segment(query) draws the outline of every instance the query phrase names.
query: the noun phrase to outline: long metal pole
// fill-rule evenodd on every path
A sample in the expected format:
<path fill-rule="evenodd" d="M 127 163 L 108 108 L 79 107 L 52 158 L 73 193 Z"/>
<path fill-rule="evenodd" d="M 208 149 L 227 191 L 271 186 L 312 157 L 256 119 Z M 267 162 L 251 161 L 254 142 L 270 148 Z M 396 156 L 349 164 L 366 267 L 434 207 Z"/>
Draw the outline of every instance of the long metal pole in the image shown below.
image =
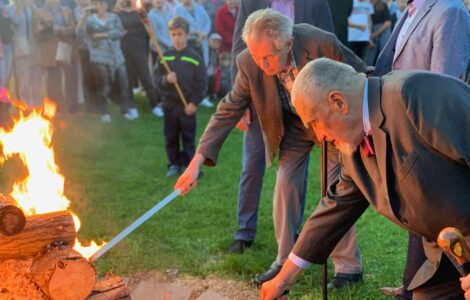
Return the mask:
<path fill-rule="evenodd" d="M 165 198 L 148 211 L 133 223 L 125 229 L 115 237 L 103 247 L 101 248 L 90 257 L 89 261 L 92 262 L 96 260 L 108 251 L 114 246 L 138 227 L 152 216 L 164 207 L 178 196 L 180 195 L 180 191 L 181 190 L 177 189 L 170 194 Z"/>
<path fill-rule="evenodd" d="M 322 197 L 326 196 L 328 176 L 328 170 L 327 166 L 328 158 L 328 148 L 327 141 L 323 141 L 322 148 L 321 180 L 321 191 Z M 327 290 L 327 283 L 328 279 L 327 268 L 328 270 L 327 263 L 327 259 L 322 266 L 322 291 L 323 299 L 326 300 L 328 299 Z"/>

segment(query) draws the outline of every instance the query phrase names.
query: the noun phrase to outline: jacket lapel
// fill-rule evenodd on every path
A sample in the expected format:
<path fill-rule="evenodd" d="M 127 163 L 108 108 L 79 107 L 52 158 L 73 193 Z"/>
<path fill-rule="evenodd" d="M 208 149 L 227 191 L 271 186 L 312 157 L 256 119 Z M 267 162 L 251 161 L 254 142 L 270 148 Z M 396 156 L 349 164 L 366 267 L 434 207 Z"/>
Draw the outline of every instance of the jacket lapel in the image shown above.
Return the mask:
<path fill-rule="evenodd" d="M 396 58 L 392 61 L 394 61 L 398 58 L 411 35 L 412 34 L 423 19 L 429 12 L 437 0 L 433 0 L 429 1 L 426 1 L 418 12 L 415 18 L 410 25 L 410 26 L 404 36 L 398 49 L 397 50 L 397 55 L 393 56 Z"/>
<path fill-rule="evenodd" d="M 376 155 L 375 154 L 380 175 L 384 184 L 384 195 L 388 200 L 390 195 L 388 189 L 387 166 L 386 159 L 387 161 L 387 137 L 385 132 L 381 128 L 384 118 L 381 108 L 380 103 L 380 78 L 376 77 L 372 77 L 367 80 L 369 80 L 368 99 L 370 115 L 370 121 L 371 125 L 373 142 Z"/>

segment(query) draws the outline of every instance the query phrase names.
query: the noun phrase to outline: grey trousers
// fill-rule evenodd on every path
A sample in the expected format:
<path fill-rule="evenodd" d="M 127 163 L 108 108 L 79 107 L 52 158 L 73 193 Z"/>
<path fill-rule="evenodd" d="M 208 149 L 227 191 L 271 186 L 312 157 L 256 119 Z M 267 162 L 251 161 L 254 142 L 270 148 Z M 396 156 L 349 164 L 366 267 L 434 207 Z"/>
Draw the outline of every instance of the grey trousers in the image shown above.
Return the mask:
<path fill-rule="evenodd" d="M 303 217 L 301 211 L 300 195 L 304 187 L 304 182 L 305 170 L 307 167 L 307 158 L 314 145 L 314 134 L 312 130 L 306 130 L 298 117 L 289 114 L 285 114 L 285 133 L 280 148 L 276 183 L 275 187 L 273 212 L 275 235 L 278 245 L 278 254 L 275 262 L 281 265 L 285 262 L 295 243 L 296 230 Z M 332 252 L 331 257 L 335 266 L 335 272 L 348 273 L 358 273 L 362 272 L 362 265 L 360 255 L 356 243 L 354 226 L 343 238 Z M 333 147 L 329 147 L 328 176 L 328 182 L 332 182 L 338 175 L 340 170 L 338 155 L 334 150 Z"/>

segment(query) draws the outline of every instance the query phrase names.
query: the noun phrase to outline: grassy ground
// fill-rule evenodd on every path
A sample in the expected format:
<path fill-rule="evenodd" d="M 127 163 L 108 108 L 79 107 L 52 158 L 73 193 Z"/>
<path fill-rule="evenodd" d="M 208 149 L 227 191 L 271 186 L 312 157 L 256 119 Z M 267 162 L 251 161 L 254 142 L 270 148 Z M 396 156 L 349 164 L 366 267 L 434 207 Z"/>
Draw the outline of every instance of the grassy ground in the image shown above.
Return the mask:
<path fill-rule="evenodd" d="M 272 198 L 276 168 L 268 169 L 265 179 L 259 216 L 258 234 L 253 246 L 242 255 L 229 255 L 226 250 L 238 225 L 235 217 L 238 182 L 241 166 L 242 133 L 236 129 L 228 139 L 220 155 L 220 164 L 215 168 L 204 168 L 205 175 L 200 181 L 198 187 L 186 196 L 175 200 L 95 263 L 101 272 L 112 271 L 118 274 L 124 274 L 155 269 L 160 270 L 175 267 L 186 273 L 198 276 L 204 276 L 210 273 L 223 277 L 249 281 L 256 273 L 264 271 L 276 256 L 276 244 L 273 236 L 272 213 Z M 112 124 L 103 124 L 96 115 L 82 117 L 72 116 L 61 116 L 56 122 L 54 145 L 59 166 L 66 179 L 65 192 L 83 223 L 79 236 L 81 240 L 109 240 L 172 191 L 175 178 L 166 179 L 166 156 L 162 131 L 163 121 L 151 115 L 147 103 L 140 98 L 141 119 L 131 122 L 126 121 L 114 110 Z M 379 286 L 399 284 L 404 261 L 406 234 L 401 230 L 371 210 L 365 213 L 358 223 L 358 242 L 361 248 L 364 266 L 364 283 L 345 291 L 330 294 L 330 299 L 387 299 L 378 293 Z M 321 299 L 321 268 L 315 265 L 303 275 L 291 294 L 291 299 Z M 311 213 L 319 198 L 319 151 L 315 150 L 311 157 L 307 212 Z M 7 194 L 12 180 L 20 170 L 10 161 L 0 172 L 0 189 Z M 198 113 L 198 137 L 201 134 L 213 110 L 201 108 Z M 333 272 L 330 261 L 330 279 Z"/>

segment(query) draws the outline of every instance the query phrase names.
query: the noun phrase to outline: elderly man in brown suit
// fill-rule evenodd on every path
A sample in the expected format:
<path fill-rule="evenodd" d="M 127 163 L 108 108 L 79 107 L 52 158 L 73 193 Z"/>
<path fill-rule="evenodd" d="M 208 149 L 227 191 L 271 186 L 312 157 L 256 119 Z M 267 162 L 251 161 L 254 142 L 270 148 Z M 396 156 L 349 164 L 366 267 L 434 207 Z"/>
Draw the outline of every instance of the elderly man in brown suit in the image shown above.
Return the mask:
<path fill-rule="evenodd" d="M 290 101 L 290 91 L 295 77 L 306 63 L 318 57 L 326 57 L 349 64 L 359 71 L 366 71 L 366 66 L 332 34 L 307 24 L 292 25 L 292 21 L 285 16 L 271 9 L 263 9 L 255 12 L 247 19 L 243 32 L 243 36 L 248 48 L 239 54 L 237 58 L 238 73 L 232 90 L 220 103 L 201 138 L 196 155 L 175 186 L 184 194 L 195 184 L 200 167 L 203 163 L 213 167 L 217 162 L 219 151 L 225 139 L 240 119 L 251 102 L 258 113 L 264 139 L 266 155 L 266 163 L 269 167 L 278 152 L 279 158 L 274 201 L 274 223 L 278 248 L 278 255 L 276 260 L 268 271 L 256 277 L 256 282 L 261 283 L 272 278 L 278 273 L 294 244 L 297 229 L 302 219 L 299 196 L 303 188 L 308 156 L 316 140 L 314 133 L 311 129 L 305 129 Z M 337 154 L 331 154 L 332 161 L 329 165 L 329 180 L 334 180 L 334 170 L 338 167 Z M 356 251 L 353 231 L 347 244 L 348 251 Z"/>
<path fill-rule="evenodd" d="M 449 226 L 459 228 L 466 240 L 470 242 L 470 141 L 465 137 L 470 127 L 470 87 L 463 82 L 451 77 L 423 71 L 396 71 L 382 77 L 369 78 L 346 65 L 324 58 L 309 63 L 300 73 L 293 87 L 293 103 L 306 127 L 313 128 L 318 138 L 333 142 L 340 151 L 342 167 L 340 176 L 329 188 L 326 196 L 305 225 L 293 250 L 278 276 L 263 285 L 262 299 L 277 299 L 294 282 L 300 271 L 311 263 L 321 263 L 326 259 L 336 243 L 369 206 L 399 226 L 422 236 L 427 259 L 413 279 L 413 299 L 464 299 L 457 270 L 437 246 L 435 241 L 441 230 Z"/>
<path fill-rule="evenodd" d="M 48 97 L 58 104 L 60 110 L 65 111 L 76 112 L 78 103 L 76 70 L 73 66 L 72 59 L 77 58 L 76 48 L 74 50 L 75 23 L 72 11 L 68 8 L 60 5 L 60 0 L 46 0 L 45 7 L 34 10 L 33 19 L 33 31 L 37 40 L 36 57 L 36 61 L 41 68 L 43 74 L 46 75 L 46 84 Z M 71 60 L 67 62 L 56 60 L 60 42 L 63 48 L 70 51 L 70 56 Z M 65 94 L 63 88 L 62 79 L 65 79 Z M 67 54 L 67 50 L 61 54 Z M 63 70 L 64 76 L 61 75 Z"/>

